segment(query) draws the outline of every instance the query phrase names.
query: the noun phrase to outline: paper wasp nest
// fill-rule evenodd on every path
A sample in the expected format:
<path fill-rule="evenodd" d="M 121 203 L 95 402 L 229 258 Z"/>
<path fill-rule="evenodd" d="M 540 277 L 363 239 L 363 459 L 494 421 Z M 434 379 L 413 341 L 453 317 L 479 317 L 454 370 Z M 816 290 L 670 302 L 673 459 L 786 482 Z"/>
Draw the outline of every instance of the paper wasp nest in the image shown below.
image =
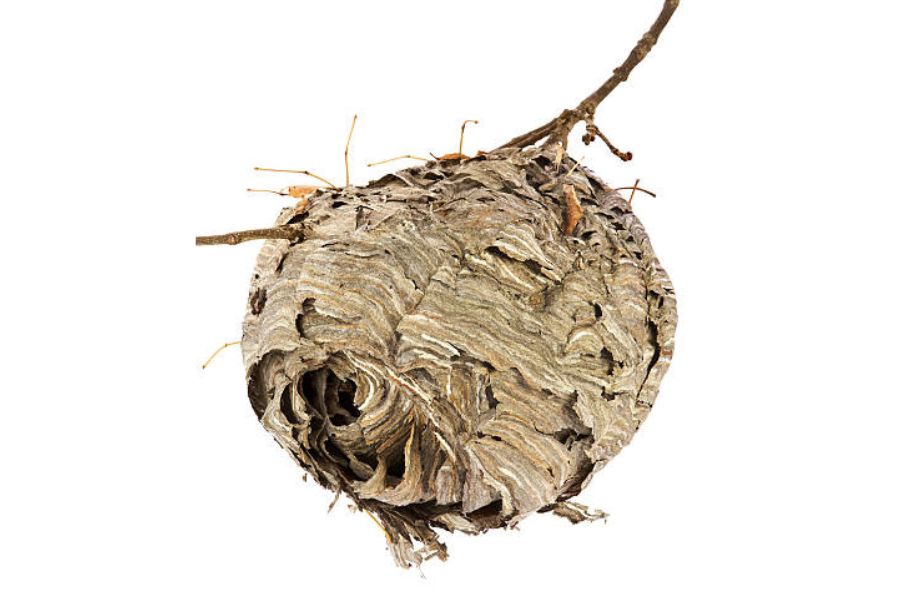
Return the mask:
<path fill-rule="evenodd" d="M 321 485 L 343 493 L 382 522 L 396 560 L 405 566 L 445 552 L 433 528 L 474 533 L 515 523 L 534 511 L 553 510 L 577 520 L 580 510 L 564 501 L 580 493 L 591 477 L 627 444 L 648 414 L 672 355 L 677 308 L 671 284 L 656 258 L 644 230 L 623 199 L 586 169 L 576 168 L 568 157 L 558 169 L 549 151 L 535 148 L 507 149 L 469 160 L 433 162 L 389 175 L 367 186 L 318 191 L 305 212 L 286 208 L 277 223 L 302 223 L 305 237 L 301 241 L 269 240 L 263 245 L 253 277 L 242 345 L 252 407 L 267 430 Z M 571 236 L 562 233 L 567 209 L 562 185 L 571 184 L 584 212 Z"/>

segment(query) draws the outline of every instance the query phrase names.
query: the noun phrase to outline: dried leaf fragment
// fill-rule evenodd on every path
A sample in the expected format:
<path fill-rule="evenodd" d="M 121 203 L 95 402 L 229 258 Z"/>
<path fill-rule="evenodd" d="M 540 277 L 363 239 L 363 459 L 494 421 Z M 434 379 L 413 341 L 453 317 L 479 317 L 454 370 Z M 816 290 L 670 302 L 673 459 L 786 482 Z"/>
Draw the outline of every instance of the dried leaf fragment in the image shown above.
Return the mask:
<path fill-rule="evenodd" d="M 288 195 L 294 198 L 304 198 L 309 195 L 313 193 L 320 188 L 316 186 L 312 186 L 294 185 L 287 187 Z"/>
<path fill-rule="evenodd" d="M 564 228 L 565 235 L 571 235 L 574 231 L 579 221 L 582 217 L 584 212 L 579 201 L 573 185 L 568 183 L 563 185 L 563 189 L 566 203 L 566 214 Z"/>
<path fill-rule="evenodd" d="M 551 508 L 552 512 L 557 515 L 567 519 L 574 524 L 608 518 L 608 514 L 601 510 L 593 510 L 583 504 L 571 501 L 556 503 Z"/>

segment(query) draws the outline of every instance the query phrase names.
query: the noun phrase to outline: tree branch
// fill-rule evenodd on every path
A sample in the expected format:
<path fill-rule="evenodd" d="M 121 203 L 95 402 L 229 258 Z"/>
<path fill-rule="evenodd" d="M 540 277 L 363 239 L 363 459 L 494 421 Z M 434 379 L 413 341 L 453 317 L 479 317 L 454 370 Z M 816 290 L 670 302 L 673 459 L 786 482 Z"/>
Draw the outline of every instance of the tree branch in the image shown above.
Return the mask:
<path fill-rule="evenodd" d="M 546 144 L 561 143 L 565 148 L 570 133 L 576 124 L 582 121 L 593 123 L 594 113 L 597 107 L 618 85 L 626 80 L 635 66 L 643 60 L 656 43 L 662 30 L 666 27 L 672 15 L 678 6 L 680 0 L 665 0 L 662 10 L 654 23 L 638 42 L 625 60 L 601 86 L 586 98 L 574 109 L 563 110 L 556 118 L 533 130 L 514 138 L 498 148 L 525 147 L 547 138 Z"/>
<path fill-rule="evenodd" d="M 247 241 L 265 239 L 278 239 L 297 240 L 303 238 L 303 229 L 295 225 L 285 225 L 278 227 L 231 232 L 226 234 L 196 237 L 196 245 L 200 246 L 205 245 L 235 245 Z"/>

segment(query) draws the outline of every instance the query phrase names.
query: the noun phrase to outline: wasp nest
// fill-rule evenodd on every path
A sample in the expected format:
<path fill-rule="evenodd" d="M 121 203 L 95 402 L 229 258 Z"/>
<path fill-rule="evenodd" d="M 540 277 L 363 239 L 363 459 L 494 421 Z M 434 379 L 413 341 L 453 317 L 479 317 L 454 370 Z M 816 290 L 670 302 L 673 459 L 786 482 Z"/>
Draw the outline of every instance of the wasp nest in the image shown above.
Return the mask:
<path fill-rule="evenodd" d="M 656 258 L 643 228 L 622 198 L 586 169 L 574 166 L 568 157 L 558 166 L 549 149 L 503 149 L 474 159 L 432 162 L 392 174 L 366 186 L 316 192 L 302 208 L 285 209 L 277 224 L 302 228 L 302 239 L 269 239 L 260 253 L 252 282 L 242 344 L 251 405 L 267 431 L 323 486 L 344 494 L 381 521 L 397 563 L 405 566 L 446 553 L 433 528 L 474 533 L 513 524 L 535 511 L 552 510 L 575 521 L 590 516 L 569 499 L 579 493 L 594 474 L 626 445 L 647 416 L 672 355 L 677 306 L 671 284 Z"/>

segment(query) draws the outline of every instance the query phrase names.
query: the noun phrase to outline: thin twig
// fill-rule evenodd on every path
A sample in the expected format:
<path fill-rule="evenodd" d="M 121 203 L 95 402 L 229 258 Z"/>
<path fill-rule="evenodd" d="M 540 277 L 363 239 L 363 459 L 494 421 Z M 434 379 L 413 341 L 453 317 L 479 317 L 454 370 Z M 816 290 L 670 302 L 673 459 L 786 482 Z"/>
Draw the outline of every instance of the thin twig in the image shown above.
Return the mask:
<path fill-rule="evenodd" d="M 633 154 L 629 151 L 623 152 L 616 147 L 603 132 L 598 129 L 593 123 L 589 123 L 583 140 L 586 145 L 593 141 L 594 136 L 598 136 L 606 145 L 613 154 L 625 162 L 632 160 Z"/>
<path fill-rule="evenodd" d="M 653 192 L 644 188 L 639 187 L 635 186 L 630 186 L 615 188 L 614 191 L 635 190 L 642 192 L 651 196 L 655 198 L 658 195 Z"/>
<path fill-rule="evenodd" d="M 635 194 L 639 186 L 640 180 L 638 177 L 635 182 L 628 200 L 627 205 L 628 210 L 631 210 L 632 206 L 632 202 Z"/>
<path fill-rule="evenodd" d="M 228 342 L 221 345 L 203 364 L 201 368 L 205 369 L 221 351 L 230 346 L 236 345 L 241 343 L 241 339 L 236 341 Z"/>
<path fill-rule="evenodd" d="M 577 160 L 569 170 L 566 174 L 566 177 L 569 177 L 574 172 L 581 162 L 583 160 L 584 160 L 585 156 L 583 156 Z"/>
<path fill-rule="evenodd" d="M 499 148 L 517 147 L 522 149 L 547 137 L 547 145 L 560 141 L 565 147 L 570 132 L 579 121 L 591 122 L 597 106 L 621 83 L 627 79 L 633 69 L 645 58 L 657 41 L 661 32 L 666 27 L 680 0 L 665 0 L 662 10 L 654 23 L 636 44 L 626 59 L 601 86 L 586 98 L 574 109 L 567 109 L 554 119 L 535 129 L 511 140 Z"/>
<path fill-rule="evenodd" d="M 303 228 L 293 225 L 285 225 L 283 226 L 270 228 L 249 230 L 233 232 L 225 234 L 205 236 L 198 236 L 195 241 L 197 246 L 208 245 L 235 245 L 248 241 L 264 239 L 279 239 L 296 240 L 302 238 L 303 234 Z"/>
<path fill-rule="evenodd" d="M 283 196 L 288 196 L 296 198 L 303 198 L 317 191 L 319 188 L 315 186 L 290 186 L 281 190 L 257 189 L 247 188 L 246 192 L 267 193 Z"/>
<path fill-rule="evenodd" d="M 384 526 L 370 511 L 365 508 L 361 509 L 372 519 L 383 533 L 389 543 L 393 543 L 392 537 Z"/>
<path fill-rule="evenodd" d="M 338 189 L 340 188 L 328 180 L 309 171 L 305 170 L 279 169 L 254 167 L 254 170 L 258 171 L 302 174 L 311 177 L 320 181 L 334 189 Z"/>
<path fill-rule="evenodd" d="M 350 143 L 354 130 L 358 115 L 354 114 L 349 133 L 347 139 L 345 147 L 344 157 L 345 167 L 345 185 L 348 186 L 350 185 L 349 167 L 349 147 Z"/>
<path fill-rule="evenodd" d="M 247 188 L 245 191 L 255 193 L 268 193 L 277 195 L 281 196 L 285 196 L 289 195 L 288 192 L 281 191 L 277 190 L 259 189 Z"/>
<path fill-rule="evenodd" d="M 478 124 L 480 122 L 477 120 L 467 119 L 462 123 L 461 128 L 460 138 L 459 145 L 459 155 L 463 157 L 463 143 L 465 128 L 468 123 Z"/>
<path fill-rule="evenodd" d="M 405 159 L 410 159 L 423 161 L 427 162 L 431 159 L 409 154 L 402 155 L 379 161 L 367 164 L 367 167 L 371 167 L 379 165 L 388 163 L 393 161 Z"/>

